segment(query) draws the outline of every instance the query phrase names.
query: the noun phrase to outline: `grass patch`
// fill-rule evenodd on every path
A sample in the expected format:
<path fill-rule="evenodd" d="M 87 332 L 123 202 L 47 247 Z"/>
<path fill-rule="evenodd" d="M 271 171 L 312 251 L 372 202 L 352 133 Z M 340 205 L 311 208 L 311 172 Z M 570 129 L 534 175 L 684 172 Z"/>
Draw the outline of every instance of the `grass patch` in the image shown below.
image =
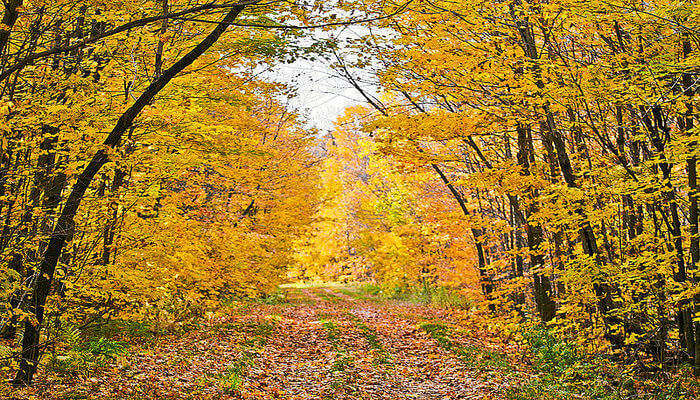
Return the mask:
<path fill-rule="evenodd" d="M 450 351 L 453 349 L 454 345 L 453 341 L 449 338 L 449 329 L 446 325 L 439 323 L 422 323 L 418 326 L 423 330 L 432 338 L 437 341 L 438 345 L 442 348 Z"/>
<path fill-rule="evenodd" d="M 344 372 L 352 366 L 353 362 L 353 358 L 346 353 L 342 352 L 338 354 L 332 365 L 330 372 L 333 373 L 340 373 Z"/>
<path fill-rule="evenodd" d="M 337 323 L 332 320 L 322 319 L 318 321 L 327 333 L 327 337 L 335 353 L 334 361 L 331 365 L 329 372 L 332 378 L 331 387 L 335 393 L 340 390 L 344 390 L 349 386 L 348 384 L 354 362 L 352 355 L 342 346 L 341 333 Z M 328 399 L 335 397 L 326 395 L 321 398 Z"/>
<path fill-rule="evenodd" d="M 282 289 L 303 289 L 326 288 L 338 288 L 347 287 L 348 285 L 347 283 L 335 282 L 313 281 L 304 281 L 300 282 L 291 283 L 287 284 L 283 284 L 279 286 Z"/>
<path fill-rule="evenodd" d="M 314 294 L 318 295 L 317 296 L 326 301 L 333 303 L 338 303 L 341 299 L 331 293 L 329 293 L 324 291 L 320 291 Z"/>
<path fill-rule="evenodd" d="M 389 353 L 383 346 L 377 335 L 376 331 L 362 322 L 357 325 L 360 330 L 360 333 L 367 342 L 370 347 L 374 352 L 375 356 L 374 363 L 384 365 L 392 365 L 391 358 Z"/>
<path fill-rule="evenodd" d="M 329 312 L 316 312 L 316 316 L 318 321 L 322 322 L 328 320 L 334 320 L 332 319 L 338 316 L 338 314 L 337 313 Z"/>
<path fill-rule="evenodd" d="M 267 342 L 268 339 L 272 334 L 276 328 L 276 324 L 271 321 L 252 321 L 241 324 L 237 324 L 236 330 L 243 332 L 246 336 L 245 346 L 252 347 L 264 346 Z"/>
<path fill-rule="evenodd" d="M 425 304 L 434 304 L 441 307 L 466 309 L 472 306 L 471 302 L 466 298 L 453 289 L 445 287 L 425 284 L 426 285 L 409 285 L 390 288 L 381 292 L 387 298 Z"/>
<path fill-rule="evenodd" d="M 466 346 L 457 342 L 452 339 L 454 332 L 448 325 L 438 322 L 428 322 L 419 324 L 419 327 L 438 343 L 440 347 L 454 354 L 464 362 L 468 367 L 480 370 L 504 370 L 508 369 L 510 365 L 507 359 L 504 355 L 484 347 L 472 346 L 473 345 Z"/>
<path fill-rule="evenodd" d="M 56 344 L 50 347 L 43 361 L 47 370 L 58 375 L 67 377 L 75 375 L 88 377 L 101 367 L 111 364 L 123 362 L 130 347 L 141 345 L 150 345 L 160 338 L 173 332 L 169 330 L 159 328 L 156 324 L 146 321 L 133 321 L 117 319 L 99 319 L 91 324 L 80 328 L 73 324 L 64 321 L 59 325 L 50 324 L 48 328 L 52 335 Z"/>
<path fill-rule="evenodd" d="M 359 324 L 358 326 L 360 329 L 361 334 L 365 339 L 370 347 L 375 350 L 383 350 L 383 347 L 377 336 L 376 331 L 364 324 Z"/>
<path fill-rule="evenodd" d="M 374 302 L 378 302 L 382 300 L 378 295 L 381 290 L 377 285 L 368 285 L 348 287 L 336 289 L 341 293 L 347 296 L 357 299 L 361 300 Z"/>
<path fill-rule="evenodd" d="M 347 389 L 349 380 L 348 381 L 349 371 L 353 366 L 354 361 L 352 357 L 343 351 L 338 351 L 329 371 L 332 377 L 331 387 L 335 393 L 336 391 Z M 333 398 L 327 396 L 323 398 Z"/>
<path fill-rule="evenodd" d="M 279 292 L 272 293 L 256 299 L 254 301 L 261 304 L 270 305 L 279 305 L 289 303 L 286 292 L 282 291 L 277 291 Z"/>
<path fill-rule="evenodd" d="M 89 393 L 88 389 L 75 389 L 68 392 L 60 394 L 59 400 L 86 400 L 91 398 L 91 393 Z"/>
<path fill-rule="evenodd" d="M 322 319 L 318 322 L 320 322 L 322 327 L 326 330 L 328 339 L 334 349 L 337 350 L 340 344 L 340 332 L 337 325 L 334 321 Z"/>
<path fill-rule="evenodd" d="M 149 322 L 143 321 L 133 321 L 114 319 L 107 320 L 103 319 L 82 329 L 80 334 L 88 340 L 103 338 L 114 340 L 127 338 L 131 341 L 150 343 L 159 337 L 169 333 L 164 330 L 158 328 Z"/>
<path fill-rule="evenodd" d="M 464 309 L 471 308 L 472 304 L 467 298 L 454 289 L 437 285 L 427 284 L 391 286 L 386 285 L 384 286 L 372 283 L 361 283 L 338 289 L 342 293 L 360 299 L 372 301 L 378 301 L 381 299 L 386 299 L 406 301 L 423 304 L 433 304 L 441 307 L 458 308 Z"/>
<path fill-rule="evenodd" d="M 240 332 L 245 334 L 249 340 L 259 341 L 262 346 L 267 338 L 271 335 L 276 327 L 276 323 L 282 318 L 278 316 L 270 316 L 272 317 L 265 321 L 250 321 L 242 323 L 238 322 L 228 322 L 216 324 L 211 326 L 210 330 L 220 333 L 226 332 L 229 333 Z"/>
<path fill-rule="evenodd" d="M 232 313 L 244 315 L 257 306 L 262 305 L 281 305 L 290 303 L 290 297 L 291 291 L 281 290 L 281 289 L 275 292 L 256 297 L 228 296 L 221 299 L 221 304 L 220 309 L 226 309 L 231 310 Z"/>
<path fill-rule="evenodd" d="M 376 284 L 369 283 L 365 283 L 357 287 L 359 293 L 369 296 L 377 297 L 382 295 L 384 291 L 383 291 L 382 287 Z"/>
<path fill-rule="evenodd" d="M 224 392 L 229 395 L 234 395 L 238 393 L 243 382 L 246 371 L 248 367 L 253 361 L 244 357 L 240 358 L 242 359 L 237 360 L 228 366 L 223 372 L 216 375 L 215 379 L 222 388 Z"/>
<path fill-rule="evenodd" d="M 238 395 L 248 369 L 253 365 L 258 355 L 262 352 L 262 348 L 266 343 L 276 328 L 276 324 L 273 322 L 250 321 L 244 323 L 236 324 L 232 324 L 234 329 L 245 334 L 246 338 L 240 347 L 241 355 L 228 365 L 224 371 L 214 376 L 214 379 L 227 395 Z"/>

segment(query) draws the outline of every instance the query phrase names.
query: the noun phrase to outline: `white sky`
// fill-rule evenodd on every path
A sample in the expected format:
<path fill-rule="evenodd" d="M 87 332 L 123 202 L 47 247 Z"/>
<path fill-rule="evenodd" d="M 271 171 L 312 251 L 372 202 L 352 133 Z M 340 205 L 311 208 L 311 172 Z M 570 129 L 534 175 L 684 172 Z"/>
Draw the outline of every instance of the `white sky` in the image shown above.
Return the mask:
<path fill-rule="evenodd" d="M 345 108 L 365 103 L 360 94 L 343 79 L 330 69 L 325 61 L 308 61 L 302 60 L 288 65 L 284 65 L 275 76 L 276 80 L 291 84 L 298 89 L 298 96 L 290 100 L 290 105 L 299 110 L 300 114 L 314 127 L 318 128 L 321 133 L 326 133 L 332 130 L 336 119 L 343 114 Z"/>
<path fill-rule="evenodd" d="M 298 96 L 289 100 L 293 108 L 298 109 L 303 118 L 307 119 L 310 125 L 318 129 L 322 134 L 332 131 L 337 118 L 342 115 L 347 107 L 366 103 L 365 99 L 341 76 L 330 68 L 330 64 L 328 60 L 317 59 L 316 61 L 298 60 L 290 64 L 275 66 L 275 72 L 266 75 L 272 80 L 290 84 L 298 90 Z M 344 47 L 343 42 L 349 39 L 367 35 L 369 31 L 365 26 L 344 26 L 332 31 L 314 32 L 311 37 L 305 39 L 309 44 L 312 40 L 333 37 L 339 42 L 338 47 L 341 54 Z M 353 70 L 351 72 L 355 78 L 364 82 L 373 81 L 369 72 Z M 377 88 L 372 85 L 368 85 L 366 91 L 371 94 L 375 93 Z"/>

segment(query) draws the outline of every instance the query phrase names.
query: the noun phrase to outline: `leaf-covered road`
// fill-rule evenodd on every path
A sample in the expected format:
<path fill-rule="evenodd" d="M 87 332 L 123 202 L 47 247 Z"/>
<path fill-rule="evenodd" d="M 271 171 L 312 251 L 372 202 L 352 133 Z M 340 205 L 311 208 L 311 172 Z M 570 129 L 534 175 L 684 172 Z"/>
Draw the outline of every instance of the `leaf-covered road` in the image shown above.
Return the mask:
<path fill-rule="evenodd" d="M 288 289 L 286 301 L 275 305 L 251 303 L 232 308 L 230 312 L 186 333 L 164 337 L 148 344 L 134 347 L 128 356 L 87 376 L 75 377 L 44 377 L 31 391 L 18 394 L 16 398 L 127 399 L 157 398 L 172 399 L 502 399 L 507 386 L 516 383 L 519 373 L 515 371 L 504 347 L 497 348 L 488 337 L 476 331 L 464 330 L 465 324 L 458 324 L 459 314 L 445 309 L 407 302 L 382 300 L 337 287 Z"/>
<path fill-rule="evenodd" d="M 274 336 L 248 377 L 246 389 L 251 398 L 333 399 L 458 399 L 497 398 L 502 391 L 501 382 L 482 368 L 469 365 L 451 349 L 441 345 L 422 327 L 432 326 L 429 321 L 450 322 L 450 316 L 446 311 L 404 302 L 367 300 L 326 288 L 315 291 L 306 290 L 297 294 L 291 305 L 282 311 L 283 319 Z"/>

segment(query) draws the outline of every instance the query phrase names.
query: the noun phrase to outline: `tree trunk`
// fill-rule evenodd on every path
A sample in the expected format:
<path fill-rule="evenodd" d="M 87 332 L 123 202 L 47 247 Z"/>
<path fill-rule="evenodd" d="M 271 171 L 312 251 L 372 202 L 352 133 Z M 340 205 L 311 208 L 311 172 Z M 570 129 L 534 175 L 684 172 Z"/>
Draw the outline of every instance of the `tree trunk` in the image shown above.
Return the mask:
<path fill-rule="evenodd" d="M 530 258 L 529 269 L 533 276 L 533 292 L 536 308 L 540 317 L 543 322 L 549 322 L 554 318 L 556 311 L 556 304 L 552 298 L 553 293 L 551 281 L 541 272 L 544 265 L 544 255 L 542 252 L 541 245 L 543 241 L 543 235 L 542 226 L 529 222 L 529 217 L 538 211 L 537 201 L 532 201 L 525 217 L 525 229 L 527 236 L 527 243 Z M 531 152 L 533 147 L 531 142 L 532 136 L 529 127 L 517 124 L 518 142 L 518 147 L 517 160 L 520 167 L 520 173 L 524 176 L 530 175 L 530 161 L 533 156 Z M 531 193 L 532 198 L 536 199 L 538 195 L 537 191 L 532 188 Z"/>

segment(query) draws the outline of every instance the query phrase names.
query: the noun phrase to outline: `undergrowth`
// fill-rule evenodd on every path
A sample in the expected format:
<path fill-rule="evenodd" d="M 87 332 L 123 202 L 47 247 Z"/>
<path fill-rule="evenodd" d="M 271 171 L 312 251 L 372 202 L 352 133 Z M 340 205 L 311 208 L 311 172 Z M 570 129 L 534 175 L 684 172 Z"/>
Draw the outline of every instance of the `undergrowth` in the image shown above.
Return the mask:
<path fill-rule="evenodd" d="M 399 300 L 425 304 L 433 304 L 441 307 L 466 309 L 472 306 L 470 301 L 456 290 L 452 288 L 430 284 L 422 284 L 394 286 L 383 286 L 371 283 L 367 283 L 358 286 L 357 291 L 355 296 L 378 297 L 386 299 Z M 345 294 L 354 295 L 349 292 Z"/>
<path fill-rule="evenodd" d="M 59 375 L 89 375 L 97 368 L 122 357 L 126 354 L 128 347 L 127 343 L 109 336 L 99 336 L 90 331 L 82 331 L 72 325 L 68 325 L 58 331 L 58 338 L 62 344 L 61 348 L 48 354 L 46 362 L 46 369 Z"/>
<path fill-rule="evenodd" d="M 531 359 L 536 376 L 520 388 L 510 388 L 507 395 L 510 400 L 566 400 L 570 399 L 611 400 L 643 399 L 650 400 L 683 400 L 697 399 L 700 389 L 697 382 L 692 379 L 692 371 L 679 371 L 675 378 L 665 379 L 658 377 L 654 379 L 642 380 L 630 369 L 626 369 L 600 356 L 586 356 L 578 352 L 574 345 L 560 339 L 549 329 L 541 325 L 535 325 L 525 329 L 523 336 L 532 355 Z"/>

